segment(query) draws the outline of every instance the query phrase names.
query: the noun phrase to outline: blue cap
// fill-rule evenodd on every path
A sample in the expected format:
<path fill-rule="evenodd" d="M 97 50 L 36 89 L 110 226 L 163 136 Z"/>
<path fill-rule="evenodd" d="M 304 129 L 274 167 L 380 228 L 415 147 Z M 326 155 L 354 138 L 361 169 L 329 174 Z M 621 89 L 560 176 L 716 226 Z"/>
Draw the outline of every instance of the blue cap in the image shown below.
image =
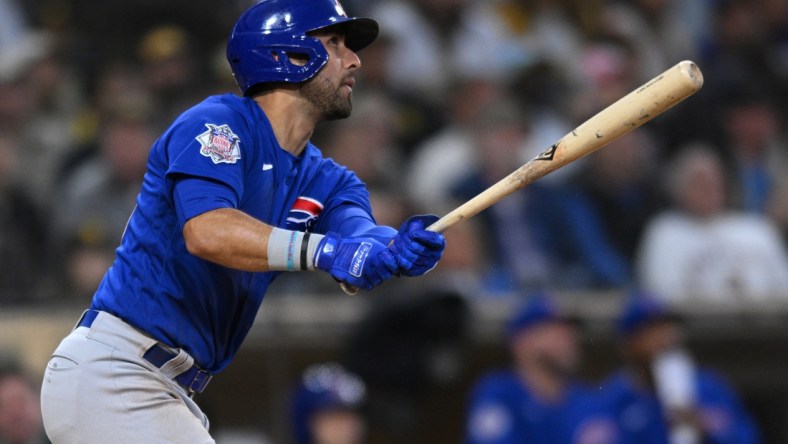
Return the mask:
<path fill-rule="evenodd" d="M 304 371 L 301 382 L 294 393 L 292 411 L 292 418 L 296 442 L 300 444 L 307 444 L 312 442 L 309 426 L 310 419 L 316 414 L 320 412 L 335 410 L 357 410 L 361 408 L 366 398 L 366 390 L 365 385 L 358 376 L 347 371 L 337 363 L 326 363 L 311 366 Z"/>
<path fill-rule="evenodd" d="M 508 322 L 506 328 L 507 336 L 510 338 L 521 331 L 538 324 L 549 322 L 574 322 L 575 319 L 568 317 L 560 311 L 554 300 L 549 296 L 540 294 L 536 296 L 531 297 Z"/>
<path fill-rule="evenodd" d="M 639 293 L 631 295 L 620 315 L 617 322 L 617 329 L 620 336 L 630 336 L 642 328 L 656 321 L 677 321 L 678 317 L 669 310 L 667 306 L 652 295 Z"/>

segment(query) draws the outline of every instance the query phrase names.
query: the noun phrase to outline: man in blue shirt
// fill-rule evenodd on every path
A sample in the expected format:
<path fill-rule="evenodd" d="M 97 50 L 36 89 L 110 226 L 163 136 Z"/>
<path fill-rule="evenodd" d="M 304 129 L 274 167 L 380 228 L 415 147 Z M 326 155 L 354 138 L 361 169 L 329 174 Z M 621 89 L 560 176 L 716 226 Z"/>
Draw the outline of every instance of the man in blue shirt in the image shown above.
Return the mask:
<path fill-rule="evenodd" d="M 679 319 L 652 296 L 634 295 L 620 314 L 617 326 L 626 367 L 613 375 L 605 385 L 605 394 L 615 412 L 617 422 L 626 443 L 639 444 L 705 443 L 712 444 L 755 444 L 760 442 L 756 426 L 731 387 L 720 377 L 711 371 L 696 367 L 683 347 L 682 331 Z"/>
<path fill-rule="evenodd" d="M 245 11 L 235 25 L 227 44 L 227 57 L 243 96 L 227 95 L 210 97 L 178 117 L 152 147 L 137 203 L 110 268 L 76 329 L 61 343 L 48 364 L 42 389 L 42 407 L 46 431 L 53 442 L 211 442 L 207 419 L 191 398 L 231 361 L 253 323 L 269 284 L 283 271 L 323 271 L 348 286 L 369 290 L 396 274 L 411 276 L 423 275 L 437 264 L 445 244 L 442 235 L 424 230 L 436 216 L 413 216 L 398 230 L 374 223 L 365 185 L 351 172 L 323 156 L 309 140 L 317 123 L 350 116 L 355 75 L 361 64 L 356 53 L 372 42 L 379 32 L 375 20 L 348 17 L 337 0 L 263 0 Z"/>
<path fill-rule="evenodd" d="M 531 299 L 508 323 L 507 333 L 514 364 L 514 369 L 490 373 L 482 377 L 475 387 L 471 396 L 465 442 L 472 444 L 604 444 L 617 443 L 617 433 L 612 416 L 606 410 L 601 397 L 574 379 L 580 360 L 576 328 L 572 320 L 561 314 L 552 300 L 542 295 Z"/>

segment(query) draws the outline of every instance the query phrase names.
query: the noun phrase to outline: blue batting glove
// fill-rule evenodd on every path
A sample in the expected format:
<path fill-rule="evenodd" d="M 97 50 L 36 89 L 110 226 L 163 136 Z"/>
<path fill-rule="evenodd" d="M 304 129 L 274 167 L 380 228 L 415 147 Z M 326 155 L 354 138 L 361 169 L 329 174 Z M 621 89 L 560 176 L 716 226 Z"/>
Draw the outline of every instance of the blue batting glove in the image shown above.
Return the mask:
<path fill-rule="evenodd" d="M 399 268 L 397 262 L 392 254 L 385 245 L 371 238 L 341 238 L 339 234 L 330 231 L 320 242 L 315 253 L 314 262 L 316 268 L 327 272 L 337 280 L 361 289 L 370 290 L 391 277 Z"/>
<path fill-rule="evenodd" d="M 442 234 L 426 230 L 427 227 L 439 219 L 436 215 L 418 215 L 410 218 L 404 222 L 389 248 L 394 254 L 401 274 L 408 276 L 420 276 L 434 268 L 441 257 L 445 246 L 445 239 Z"/>

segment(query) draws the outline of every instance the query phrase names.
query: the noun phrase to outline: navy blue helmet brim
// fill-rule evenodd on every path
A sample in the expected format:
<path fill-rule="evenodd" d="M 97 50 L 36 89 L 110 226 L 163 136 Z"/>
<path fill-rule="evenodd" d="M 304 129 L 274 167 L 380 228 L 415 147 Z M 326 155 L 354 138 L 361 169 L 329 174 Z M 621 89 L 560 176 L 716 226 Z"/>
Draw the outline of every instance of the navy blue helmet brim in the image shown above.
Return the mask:
<path fill-rule="evenodd" d="M 342 21 L 318 28 L 310 30 L 309 33 L 337 28 L 345 35 L 345 45 L 350 49 L 357 52 L 367 47 L 376 39 L 379 34 L 379 24 L 374 20 L 369 18 L 357 17 L 353 17 Z"/>

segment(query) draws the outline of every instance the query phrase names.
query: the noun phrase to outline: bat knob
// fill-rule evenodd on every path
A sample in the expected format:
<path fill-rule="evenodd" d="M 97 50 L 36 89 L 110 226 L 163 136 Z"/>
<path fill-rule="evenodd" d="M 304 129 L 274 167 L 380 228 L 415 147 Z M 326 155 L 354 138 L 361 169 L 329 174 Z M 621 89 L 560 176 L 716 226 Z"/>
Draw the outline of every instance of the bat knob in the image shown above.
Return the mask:
<path fill-rule="evenodd" d="M 346 294 L 350 295 L 354 295 L 358 293 L 359 289 L 359 288 L 341 281 L 340 286 L 340 287 Z"/>

